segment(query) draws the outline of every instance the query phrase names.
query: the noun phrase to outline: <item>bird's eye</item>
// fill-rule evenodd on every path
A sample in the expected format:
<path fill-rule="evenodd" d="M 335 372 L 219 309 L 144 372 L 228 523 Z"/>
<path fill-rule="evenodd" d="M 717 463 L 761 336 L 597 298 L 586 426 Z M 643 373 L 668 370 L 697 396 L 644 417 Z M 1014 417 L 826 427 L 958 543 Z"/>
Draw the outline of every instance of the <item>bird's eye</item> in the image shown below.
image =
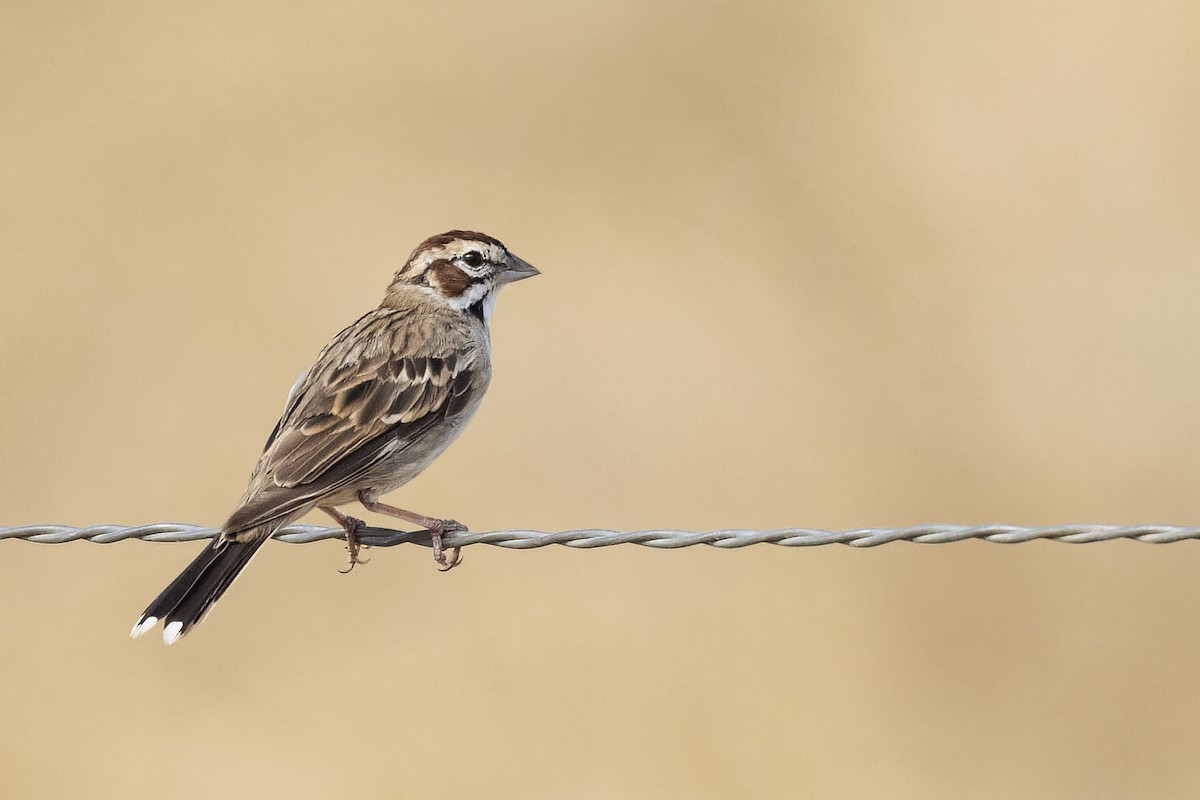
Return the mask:
<path fill-rule="evenodd" d="M 470 251 L 465 254 L 462 257 L 463 262 L 468 266 L 475 267 L 479 266 L 482 262 L 482 255 L 478 252 L 474 251 Z"/>

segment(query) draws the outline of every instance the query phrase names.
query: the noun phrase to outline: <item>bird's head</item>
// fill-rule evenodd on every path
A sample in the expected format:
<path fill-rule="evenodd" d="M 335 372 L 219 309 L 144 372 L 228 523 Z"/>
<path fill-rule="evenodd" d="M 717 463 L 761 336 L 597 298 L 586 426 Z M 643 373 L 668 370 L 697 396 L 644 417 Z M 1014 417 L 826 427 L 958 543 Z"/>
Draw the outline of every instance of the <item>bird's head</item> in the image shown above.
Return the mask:
<path fill-rule="evenodd" d="M 465 231 L 452 231 L 428 238 L 414 250 L 405 264 L 396 274 L 389 289 L 405 286 L 417 286 L 444 300 L 454 310 L 475 315 L 487 324 L 491 318 L 497 291 L 503 285 L 537 275 L 540 271 L 507 250 L 501 242 L 485 234 Z"/>

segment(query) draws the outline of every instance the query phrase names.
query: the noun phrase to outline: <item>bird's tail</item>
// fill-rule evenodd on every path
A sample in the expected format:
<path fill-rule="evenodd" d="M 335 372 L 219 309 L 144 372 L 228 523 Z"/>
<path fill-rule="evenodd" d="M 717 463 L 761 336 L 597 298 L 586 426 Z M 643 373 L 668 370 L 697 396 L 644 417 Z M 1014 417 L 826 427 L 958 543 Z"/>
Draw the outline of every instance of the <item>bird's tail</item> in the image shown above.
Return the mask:
<path fill-rule="evenodd" d="M 270 530 L 254 530 L 243 542 L 218 537 L 173 581 L 152 601 L 132 628 L 131 637 L 137 638 L 151 629 L 161 620 L 164 626 L 163 637 L 166 644 L 172 644 L 202 620 L 207 613 L 279 525 L 264 526 Z"/>

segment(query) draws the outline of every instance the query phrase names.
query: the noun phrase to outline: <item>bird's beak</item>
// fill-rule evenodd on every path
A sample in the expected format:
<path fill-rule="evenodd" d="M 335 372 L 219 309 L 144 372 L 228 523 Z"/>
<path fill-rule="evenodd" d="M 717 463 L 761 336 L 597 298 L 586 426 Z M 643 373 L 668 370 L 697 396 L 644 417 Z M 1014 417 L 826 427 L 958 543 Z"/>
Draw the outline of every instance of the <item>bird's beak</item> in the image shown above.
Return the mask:
<path fill-rule="evenodd" d="M 502 284 L 511 283 L 541 274 L 539 270 L 524 260 L 509 252 L 505 270 L 501 272 L 499 277 Z"/>

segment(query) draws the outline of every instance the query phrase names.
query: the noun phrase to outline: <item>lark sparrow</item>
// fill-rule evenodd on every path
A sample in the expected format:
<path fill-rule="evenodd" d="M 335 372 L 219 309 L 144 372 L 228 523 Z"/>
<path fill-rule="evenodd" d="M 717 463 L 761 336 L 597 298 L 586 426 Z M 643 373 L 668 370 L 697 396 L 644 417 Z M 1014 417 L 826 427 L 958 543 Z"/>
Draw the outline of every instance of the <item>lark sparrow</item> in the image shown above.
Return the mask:
<path fill-rule="evenodd" d="M 458 552 L 448 561 L 442 545 L 443 533 L 465 529 L 455 521 L 430 518 L 379 502 L 379 497 L 410 481 L 448 447 L 476 411 L 491 378 L 490 324 L 500 286 L 539 274 L 537 269 L 508 251 L 500 241 L 480 233 L 453 231 L 423 241 L 393 278 L 380 305 L 334 337 L 292 387 L 283 414 L 268 439 L 239 505 L 222 527 L 220 535 L 149 605 L 130 632 L 135 639 L 162 621 L 164 642 L 172 644 L 200 621 L 258 550 L 276 531 L 316 507 L 331 515 L 345 529 L 351 568 L 359 562 L 357 533 L 364 523 L 337 510 L 337 506 L 357 501 L 369 510 L 418 524 L 432 533 L 435 560 L 445 570 L 457 564 Z"/>

